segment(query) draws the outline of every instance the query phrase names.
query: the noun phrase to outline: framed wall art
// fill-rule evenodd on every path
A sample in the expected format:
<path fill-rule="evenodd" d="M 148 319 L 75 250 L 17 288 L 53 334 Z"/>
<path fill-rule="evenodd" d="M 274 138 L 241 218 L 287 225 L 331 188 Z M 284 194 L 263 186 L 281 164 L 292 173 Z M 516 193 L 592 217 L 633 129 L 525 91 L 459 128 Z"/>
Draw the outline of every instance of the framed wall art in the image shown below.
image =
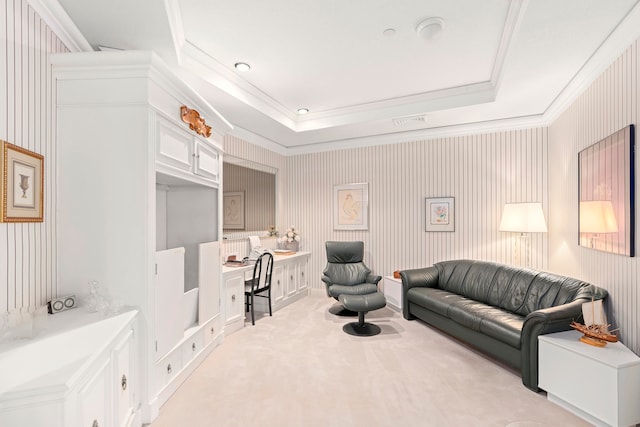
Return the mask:
<path fill-rule="evenodd" d="M 44 157 L 39 154 L 17 146 L 5 141 L 0 141 L 1 145 L 0 164 L 0 177 L 2 177 L 2 184 L 0 188 L 0 222 L 43 222 L 44 182 Z"/>
<path fill-rule="evenodd" d="M 425 231 L 430 232 L 444 231 L 445 232 L 451 232 L 455 230 L 455 214 L 454 197 L 445 197 L 443 198 L 425 198 Z"/>
<path fill-rule="evenodd" d="M 368 183 L 356 183 L 352 184 L 334 185 L 334 229 L 339 230 L 368 230 Z"/>
<path fill-rule="evenodd" d="M 579 223 L 579 245 L 598 250 L 633 257 L 635 253 L 635 158 L 635 130 L 634 125 L 629 125 L 578 153 L 579 197 L 578 211 Z"/>
<path fill-rule="evenodd" d="M 225 192 L 223 195 L 223 229 L 234 229 L 243 230 L 245 227 L 245 213 L 244 192 Z"/>

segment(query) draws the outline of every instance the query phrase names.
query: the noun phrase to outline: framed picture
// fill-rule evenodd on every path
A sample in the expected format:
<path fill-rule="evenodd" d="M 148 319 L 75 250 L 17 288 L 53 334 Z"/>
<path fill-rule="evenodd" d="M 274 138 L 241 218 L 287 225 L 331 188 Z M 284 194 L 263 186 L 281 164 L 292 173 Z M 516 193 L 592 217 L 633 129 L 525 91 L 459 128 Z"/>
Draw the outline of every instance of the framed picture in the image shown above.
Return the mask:
<path fill-rule="evenodd" d="M 1 202 L 0 209 L 0 222 L 43 222 L 44 159 L 42 155 L 30 151 L 4 141 L 0 141 L 1 145 L 0 164 L 0 174 L 2 181 L 0 198 Z"/>
<path fill-rule="evenodd" d="M 236 229 L 243 230 L 245 227 L 245 213 L 244 192 L 225 192 L 223 195 L 223 229 Z"/>
<path fill-rule="evenodd" d="M 425 198 L 425 232 L 438 231 L 451 232 L 455 230 L 455 214 L 454 197 L 445 197 L 443 198 Z"/>
<path fill-rule="evenodd" d="M 579 245 L 593 249 L 633 257 L 635 253 L 635 186 L 635 132 L 634 125 L 630 125 L 577 153 L 578 154 L 579 194 L 578 214 L 579 220 Z"/>
<path fill-rule="evenodd" d="M 334 185 L 334 229 L 339 230 L 368 230 L 368 183 L 357 183 L 353 184 Z"/>

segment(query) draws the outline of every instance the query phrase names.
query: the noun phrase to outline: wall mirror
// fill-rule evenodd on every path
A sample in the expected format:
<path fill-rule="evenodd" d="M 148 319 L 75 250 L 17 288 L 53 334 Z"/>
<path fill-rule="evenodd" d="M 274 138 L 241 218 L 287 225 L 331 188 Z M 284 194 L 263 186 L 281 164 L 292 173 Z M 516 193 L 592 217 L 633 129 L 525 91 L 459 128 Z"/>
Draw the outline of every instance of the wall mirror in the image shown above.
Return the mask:
<path fill-rule="evenodd" d="M 635 253 L 635 192 L 634 188 L 635 182 L 635 125 L 629 125 L 614 134 L 579 152 L 579 245 L 599 250 L 633 257 Z"/>
<path fill-rule="evenodd" d="M 223 164 L 223 231 L 225 239 L 245 238 L 249 235 L 265 235 L 269 227 L 276 224 L 276 168 L 232 156 L 225 156 Z"/>

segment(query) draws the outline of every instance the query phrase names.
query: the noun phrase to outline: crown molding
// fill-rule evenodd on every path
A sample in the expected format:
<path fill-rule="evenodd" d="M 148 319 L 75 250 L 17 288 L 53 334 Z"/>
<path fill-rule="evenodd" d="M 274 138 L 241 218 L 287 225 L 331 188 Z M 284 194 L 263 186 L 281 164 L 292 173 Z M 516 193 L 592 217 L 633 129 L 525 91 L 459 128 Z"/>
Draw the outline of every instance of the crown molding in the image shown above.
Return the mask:
<path fill-rule="evenodd" d="M 47 24 L 71 52 L 85 52 L 94 50 L 62 7 L 57 0 L 27 0 L 28 3 L 34 10 Z"/>

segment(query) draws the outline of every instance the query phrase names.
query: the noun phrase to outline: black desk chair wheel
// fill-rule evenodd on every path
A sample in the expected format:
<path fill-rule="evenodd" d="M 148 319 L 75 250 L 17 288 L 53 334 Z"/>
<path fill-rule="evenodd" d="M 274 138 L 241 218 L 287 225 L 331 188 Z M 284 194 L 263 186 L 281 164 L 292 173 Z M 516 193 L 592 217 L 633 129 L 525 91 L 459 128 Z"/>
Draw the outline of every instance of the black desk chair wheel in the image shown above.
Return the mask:
<path fill-rule="evenodd" d="M 269 315 L 272 316 L 271 289 L 271 283 L 273 267 L 273 255 L 265 251 L 257 260 L 254 266 L 252 278 L 245 281 L 245 298 L 246 312 L 251 312 L 251 317 L 252 325 L 255 325 L 254 297 L 268 298 Z"/>

